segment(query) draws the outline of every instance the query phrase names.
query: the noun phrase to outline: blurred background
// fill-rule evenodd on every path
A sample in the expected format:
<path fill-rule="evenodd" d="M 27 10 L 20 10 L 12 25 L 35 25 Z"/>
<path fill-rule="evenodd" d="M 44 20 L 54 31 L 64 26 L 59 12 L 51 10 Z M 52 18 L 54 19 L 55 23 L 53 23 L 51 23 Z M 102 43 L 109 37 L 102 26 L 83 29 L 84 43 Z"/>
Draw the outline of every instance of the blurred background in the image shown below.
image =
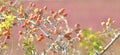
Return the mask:
<path fill-rule="evenodd" d="M 120 28 L 120 0 L 22 0 L 24 5 L 24 6 L 29 5 L 27 4 L 31 1 L 35 3 L 36 3 L 36 7 L 42 8 L 44 6 L 48 6 L 48 10 L 56 10 L 56 11 L 60 9 L 61 8 L 65 8 L 65 12 L 68 13 L 68 17 L 67 17 L 70 27 L 73 28 L 74 26 L 74 24 L 79 23 L 81 27 L 82 28 L 86 28 L 90 27 L 94 29 L 92 30 L 95 31 L 102 30 L 102 29 L 101 25 L 100 25 L 102 21 L 106 21 L 108 17 L 109 18 L 112 18 L 115 22 L 113 26 L 115 28 Z M 119 40 L 116 41 L 111 47 L 104 55 L 120 55 L 120 37 Z M 36 43 L 38 48 L 40 49 L 41 48 L 45 48 L 43 47 L 46 42 L 45 41 L 42 43 Z M 14 27 L 14 30 L 18 30 L 18 27 Z M 14 34 L 14 37 L 18 36 L 18 34 Z M 14 33 L 16 33 L 15 31 Z"/>

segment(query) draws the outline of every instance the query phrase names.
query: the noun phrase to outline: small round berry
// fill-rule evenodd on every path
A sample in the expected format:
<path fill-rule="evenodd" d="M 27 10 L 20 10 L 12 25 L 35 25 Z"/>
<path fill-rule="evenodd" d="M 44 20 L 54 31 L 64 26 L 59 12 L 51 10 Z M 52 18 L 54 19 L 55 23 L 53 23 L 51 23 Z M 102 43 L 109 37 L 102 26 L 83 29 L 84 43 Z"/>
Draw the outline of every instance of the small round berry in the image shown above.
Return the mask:
<path fill-rule="evenodd" d="M 64 13 L 64 10 L 66 9 L 62 8 L 57 12 L 60 14 Z"/>
<path fill-rule="evenodd" d="M 41 15 L 38 15 L 37 20 L 41 20 Z"/>
<path fill-rule="evenodd" d="M 63 13 L 63 16 L 66 17 L 67 17 L 68 14 L 67 13 Z"/>
<path fill-rule="evenodd" d="M 75 28 L 80 28 L 80 24 L 75 24 Z"/>
<path fill-rule="evenodd" d="M 37 20 L 37 16 L 33 16 L 34 20 Z"/>
<path fill-rule="evenodd" d="M 48 9 L 47 6 L 44 6 L 43 9 L 46 10 Z"/>
<path fill-rule="evenodd" d="M 50 13 L 52 14 L 56 13 L 52 10 L 50 10 Z"/>
<path fill-rule="evenodd" d="M 10 35 L 7 35 L 6 38 L 9 39 L 10 39 Z"/>
<path fill-rule="evenodd" d="M 10 32 L 8 31 L 6 31 L 3 33 L 6 37 L 6 35 L 10 35 Z"/>
<path fill-rule="evenodd" d="M 35 3 L 32 3 L 32 7 L 35 7 L 36 6 Z"/>
<path fill-rule="evenodd" d="M 40 20 L 37 20 L 37 25 L 40 25 Z"/>
<path fill-rule="evenodd" d="M 37 28 L 33 28 L 33 31 L 36 32 L 37 32 Z"/>
<path fill-rule="evenodd" d="M 42 14 L 43 10 L 41 9 L 39 9 L 39 14 Z"/>
<path fill-rule="evenodd" d="M 6 8 L 6 6 L 1 6 L 0 8 L 0 12 L 3 12 Z"/>
<path fill-rule="evenodd" d="M 30 30 L 29 33 L 32 33 L 32 30 Z"/>
<path fill-rule="evenodd" d="M 26 20 L 25 23 L 27 25 L 31 24 L 30 23 L 30 21 Z"/>
<path fill-rule="evenodd" d="M 49 17 L 48 15 L 47 20 L 50 20 L 51 22 L 52 19 L 50 15 Z"/>
<path fill-rule="evenodd" d="M 22 35 L 22 31 L 19 31 L 19 34 Z"/>
<path fill-rule="evenodd" d="M 22 28 L 25 28 L 26 26 L 25 22 L 22 26 Z"/>
<path fill-rule="evenodd" d="M 9 4 L 12 5 L 13 3 L 13 1 L 10 1 Z"/>
<path fill-rule="evenodd" d="M 108 18 L 108 22 L 111 24 L 112 23 L 112 19 L 110 18 Z"/>
<path fill-rule="evenodd" d="M 30 3 L 29 1 L 29 5 L 31 8 L 33 3 L 31 1 Z"/>
<path fill-rule="evenodd" d="M 60 30 L 57 28 L 54 30 L 54 34 L 58 34 Z"/>
<path fill-rule="evenodd" d="M 101 26 L 104 27 L 106 26 L 106 23 L 105 22 L 101 22 Z"/>
<path fill-rule="evenodd" d="M 42 34 L 40 34 L 40 38 L 39 36 L 38 41 L 40 42 L 44 39 L 44 35 Z"/>
<path fill-rule="evenodd" d="M 54 15 L 53 13 L 53 18 L 57 18 L 58 14 L 59 13 L 55 13 Z"/>

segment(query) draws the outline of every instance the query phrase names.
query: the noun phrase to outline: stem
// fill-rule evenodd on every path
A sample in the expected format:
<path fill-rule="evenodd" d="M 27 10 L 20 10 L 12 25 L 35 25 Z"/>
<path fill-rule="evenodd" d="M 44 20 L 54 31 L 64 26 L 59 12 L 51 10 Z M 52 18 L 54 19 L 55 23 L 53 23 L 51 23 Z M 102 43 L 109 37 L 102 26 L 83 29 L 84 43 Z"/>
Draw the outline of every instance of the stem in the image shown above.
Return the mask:
<path fill-rule="evenodd" d="M 101 51 L 99 55 L 103 55 L 104 53 L 105 52 L 111 47 L 116 40 L 120 37 L 120 33 L 116 33 L 118 34 L 115 34 L 115 36 L 107 46 Z"/>

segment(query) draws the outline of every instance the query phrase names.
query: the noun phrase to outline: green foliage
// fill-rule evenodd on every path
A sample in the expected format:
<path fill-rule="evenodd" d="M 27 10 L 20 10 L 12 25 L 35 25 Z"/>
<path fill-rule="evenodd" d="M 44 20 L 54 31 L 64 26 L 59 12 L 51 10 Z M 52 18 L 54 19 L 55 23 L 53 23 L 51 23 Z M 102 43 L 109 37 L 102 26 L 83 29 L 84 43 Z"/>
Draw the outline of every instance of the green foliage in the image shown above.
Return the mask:
<path fill-rule="evenodd" d="M 25 41 L 22 45 L 24 47 L 26 47 L 26 51 L 25 55 L 30 55 L 32 51 L 34 51 L 35 50 L 33 45 L 31 43 L 31 39 L 29 37 L 26 43 Z"/>
<path fill-rule="evenodd" d="M 5 21 L 1 22 L 0 27 L 0 32 L 2 32 L 2 28 L 5 27 L 9 29 L 12 24 L 13 19 L 14 21 L 15 16 L 14 15 L 10 15 L 2 14 L 2 15 L 5 19 Z"/>
<path fill-rule="evenodd" d="M 85 46 L 85 49 L 88 49 L 89 55 L 93 55 L 94 53 L 94 51 L 97 51 L 95 50 L 100 51 L 101 51 L 103 47 L 103 45 L 105 42 L 105 41 L 102 37 L 102 33 L 98 31 L 99 32 L 93 32 L 91 28 L 87 29 L 83 29 L 82 32 L 83 39 L 82 40 L 80 43 L 80 46 Z"/>

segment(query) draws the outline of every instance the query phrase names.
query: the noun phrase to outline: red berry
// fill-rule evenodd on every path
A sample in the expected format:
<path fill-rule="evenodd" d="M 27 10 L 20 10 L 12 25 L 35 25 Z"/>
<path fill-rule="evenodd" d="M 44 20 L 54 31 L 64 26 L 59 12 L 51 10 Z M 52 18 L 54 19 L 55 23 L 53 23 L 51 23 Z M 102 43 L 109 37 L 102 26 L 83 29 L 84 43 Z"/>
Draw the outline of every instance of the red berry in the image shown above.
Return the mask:
<path fill-rule="evenodd" d="M 54 15 L 53 13 L 53 18 L 57 18 L 58 14 L 59 13 L 55 13 Z"/>
<path fill-rule="evenodd" d="M 7 35 L 6 38 L 9 39 L 10 39 L 10 35 Z"/>
<path fill-rule="evenodd" d="M 30 3 L 29 1 L 29 5 L 31 8 L 33 3 L 31 1 Z"/>
<path fill-rule="evenodd" d="M 57 12 L 60 14 L 64 13 L 64 10 L 66 9 L 62 8 Z"/>
<path fill-rule="evenodd" d="M 63 36 L 69 40 L 71 39 L 71 36 L 69 36 L 73 33 L 67 33 Z"/>
<path fill-rule="evenodd" d="M 44 39 L 44 35 L 42 34 L 40 34 L 40 38 L 39 36 L 38 41 L 40 42 Z"/>
<path fill-rule="evenodd" d="M 37 16 L 33 16 L 34 20 L 37 20 Z"/>
<path fill-rule="evenodd" d="M 66 17 L 67 17 L 68 14 L 67 13 L 63 13 L 63 16 Z"/>
<path fill-rule="evenodd" d="M 37 30 L 37 28 L 33 28 L 33 31 L 36 32 Z"/>
<path fill-rule="evenodd" d="M 32 33 L 32 30 L 30 30 L 29 33 Z"/>
<path fill-rule="evenodd" d="M 26 20 L 25 23 L 27 25 L 31 24 L 30 23 L 30 21 Z"/>
<path fill-rule="evenodd" d="M 32 20 L 34 15 L 32 13 L 29 15 L 29 19 Z"/>
<path fill-rule="evenodd" d="M 47 10 L 47 6 L 44 6 L 43 9 L 46 10 Z"/>
<path fill-rule="evenodd" d="M 13 1 L 10 1 L 9 4 L 12 5 L 13 3 Z"/>
<path fill-rule="evenodd" d="M 35 7 L 36 6 L 33 2 L 32 5 L 32 7 Z"/>
<path fill-rule="evenodd" d="M 3 12 L 6 8 L 7 7 L 4 6 L 0 7 L 0 12 Z"/>
<path fill-rule="evenodd" d="M 69 37 L 67 37 L 68 40 L 72 40 L 71 39 L 70 35 Z"/>
<path fill-rule="evenodd" d="M 42 14 L 42 9 L 39 9 L 39 14 Z"/>
<path fill-rule="evenodd" d="M 31 29 L 36 28 L 33 24 L 31 28 L 33 28 Z"/>
<path fill-rule="evenodd" d="M 26 24 L 24 24 L 23 23 L 22 28 L 26 27 Z"/>
<path fill-rule="evenodd" d="M 41 15 L 38 15 L 37 20 L 41 20 Z"/>
<path fill-rule="evenodd" d="M 40 25 L 40 20 L 37 20 L 37 25 Z"/>
<path fill-rule="evenodd" d="M 52 20 L 51 16 L 48 16 L 47 18 L 48 20 Z"/>
<path fill-rule="evenodd" d="M 20 36 L 22 33 L 22 31 L 19 31 Z"/>
<path fill-rule="evenodd" d="M 3 33 L 5 36 L 10 35 L 10 32 L 8 31 L 6 31 Z"/>
<path fill-rule="evenodd" d="M 56 13 L 52 10 L 49 12 L 52 14 Z"/>

